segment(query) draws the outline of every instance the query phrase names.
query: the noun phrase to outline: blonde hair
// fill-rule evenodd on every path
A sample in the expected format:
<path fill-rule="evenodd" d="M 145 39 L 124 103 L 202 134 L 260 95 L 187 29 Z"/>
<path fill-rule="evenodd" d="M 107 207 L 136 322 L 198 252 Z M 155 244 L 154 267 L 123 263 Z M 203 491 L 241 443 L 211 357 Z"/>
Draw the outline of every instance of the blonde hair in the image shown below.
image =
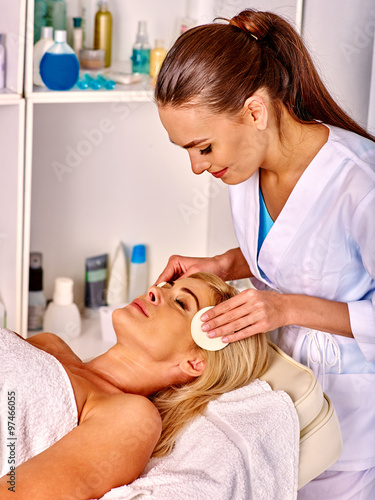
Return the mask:
<path fill-rule="evenodd" d="M 196 346 L 206 361 L 206 367 L 202 375 L 196 378 L 192 382 L 182 385 L 169 387 L 155 394 L 152 399 L 162 418 L 162 431 L 161 436 L 154 450 L 153 456 L 164 456 L 171 452 L 179 432 L 193 419 L 203 413 L 208 403 L 223 394 L 246 385 L 263 374 L 267 368 L 268 358 L 267 341 L 265 333 L 261 333 L 236 342 L 231 343 L 224 349 L 217 351 L 208 351 Z M 211 305 L 215 305 L 236 295 L 238 291 L 214 275 L 206 273 L 196 273 L 188 277 L 202 280 L 213 290 L 213 301 Z"/>

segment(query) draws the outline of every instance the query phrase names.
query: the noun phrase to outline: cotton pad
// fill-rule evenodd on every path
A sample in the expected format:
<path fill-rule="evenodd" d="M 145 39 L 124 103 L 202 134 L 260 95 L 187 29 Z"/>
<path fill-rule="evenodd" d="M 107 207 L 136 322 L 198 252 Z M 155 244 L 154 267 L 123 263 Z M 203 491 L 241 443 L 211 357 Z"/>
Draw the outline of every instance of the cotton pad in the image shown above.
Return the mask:
<path fill-rule="evenodd" d="M 155 286 L 159 287 L 163 287 L 166 283 L 167 285 L 167 282 L 161 282 L 157 285 Z"/>
<path fill-rule="evenodd" d="M 210 306 L 202 309 L 197 312 L 194 316 L 191 323 L 191 334 L 193 339 L 198 346 L 206 350 L 213 351 L 222 349 L 228 345 L 228 343 L 222 343 L 222 337 L 211 338 L 207 337 L 207 333 L 202 331 L 201 327 L 203 323 L 200 318 L 204 313 L 214 306 Z"/>

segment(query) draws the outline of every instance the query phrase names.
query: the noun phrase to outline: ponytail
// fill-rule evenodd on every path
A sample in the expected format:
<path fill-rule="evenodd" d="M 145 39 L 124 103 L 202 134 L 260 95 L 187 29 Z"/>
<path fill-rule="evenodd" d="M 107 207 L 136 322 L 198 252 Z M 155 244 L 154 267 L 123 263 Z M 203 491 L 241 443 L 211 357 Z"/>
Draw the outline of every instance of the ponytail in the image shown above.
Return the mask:
<path fill-rule="evenodd" d="M 189 30 L 179 37 L 167 55 L 159 74 L 155 90 L 155 98 L 158 105 L 186 106 L 193 103 L 205 106 L 213 112 L 233 114 L 237 114 L 241 111 L 246 100 L 260 88 L 266 89 L 274 108 L 278 125 L 280 130 L 282 104 L 294 119 L 301 123 L 314 123 L 318 121 L 354 132 L 364 137 L 375 140 L 368 132 L 351 118 L 333 99 L 324 85 L 300 36 L 288 22 L 276 14 L 248 9 L 229 20 L 229 24 L 215 23 L 199 26 Z"/>

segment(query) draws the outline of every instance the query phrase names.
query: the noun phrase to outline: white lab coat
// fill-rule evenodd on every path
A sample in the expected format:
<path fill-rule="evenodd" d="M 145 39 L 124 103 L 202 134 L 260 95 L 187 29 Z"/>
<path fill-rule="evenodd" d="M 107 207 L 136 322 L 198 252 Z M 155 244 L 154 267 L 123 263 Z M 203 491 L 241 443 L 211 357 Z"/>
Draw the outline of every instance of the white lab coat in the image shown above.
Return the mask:
<path fill-rule="evenodd" d="M 262 245 L 257 260 L 257 249 L 259 218 L 259 176 L 258 172 L 245 182 L 229 187 L 232 214 L 238 242 L 254 276 L 253 283 L 257 289 L 271 289 L 284 293 L 298 293 L 348 303 L 354 340 L 337 335 L 331 336 L 296 326 L 284 327 L 279 336 L 279 346 L 297 360 L 306 363 L 321 356 L 322 363 L 311 366 L 324 383 L 324 389 L 333 402 L 340 420 L 345 446 L 340 460 L 333 466 L 333 470 L 364 470 L 375 466 L 375 143 L 350 132 L 330 126 L 329 139 L 302 175 Z M 338 349 L 341 353 L 341 367 L 337 355 Z M 259 268 L 265 273 L 266 278 L 262 277 Z M 321 350 L 315 348 L 317 341 Z"/>

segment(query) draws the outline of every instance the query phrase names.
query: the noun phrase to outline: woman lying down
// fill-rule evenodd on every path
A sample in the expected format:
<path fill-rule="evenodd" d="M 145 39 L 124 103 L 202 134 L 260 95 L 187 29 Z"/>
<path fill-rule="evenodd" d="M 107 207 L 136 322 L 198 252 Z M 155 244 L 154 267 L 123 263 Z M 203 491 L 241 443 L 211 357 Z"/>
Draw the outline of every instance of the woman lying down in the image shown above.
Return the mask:
<path fill-rule="evenodd" d="M 159 287 L 153 286 L 142 296 L 127 306 L 112 313 L 117 342 L 108 352 L 86 363 L 82 362 L 63 340 L 51 333 L 42 333 L 26 340 L 7 330 L 0 330 L 0 420 L 0 498 L 25 499 L 97 499 L 113 488 L 129 484 L 141 475 L 151 456 L 164 456 L 170 453 L 181 430 L 205 411 L 209 402 L 229 391 L 245 386 L 262 374 L 267 367 L 267 343 L 265 335 L 256 335 L 228 345 L 221 350 L 209 351 L 197 346 L 191 336 L 191 319 L 201 308 L 218 304 L 238 292 L 213 275 L 199 273 Z"/>

